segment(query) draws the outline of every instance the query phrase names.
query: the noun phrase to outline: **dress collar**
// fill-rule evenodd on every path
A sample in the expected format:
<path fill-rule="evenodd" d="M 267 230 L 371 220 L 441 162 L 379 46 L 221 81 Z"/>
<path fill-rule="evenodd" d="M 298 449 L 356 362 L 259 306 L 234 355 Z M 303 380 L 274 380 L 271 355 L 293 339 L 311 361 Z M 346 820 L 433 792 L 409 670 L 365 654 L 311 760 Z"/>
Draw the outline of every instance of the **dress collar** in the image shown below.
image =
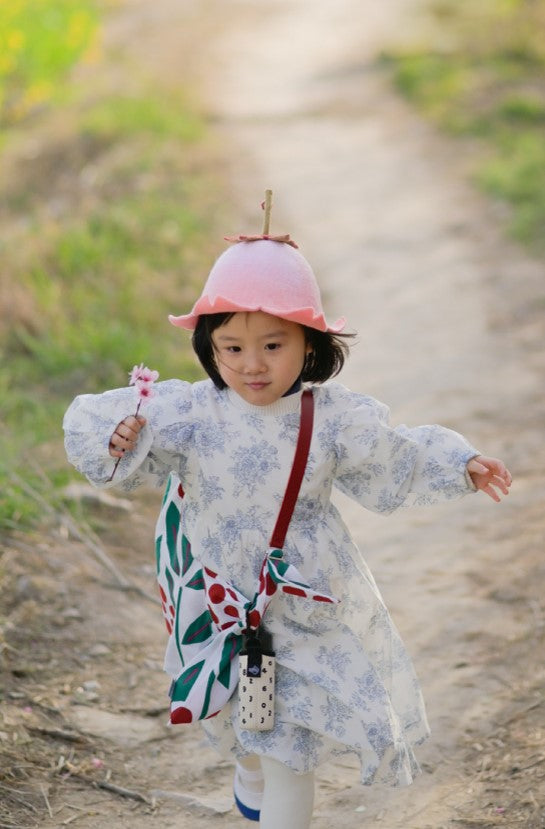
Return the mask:
<path fill-rule="evenodd" d="M 302 386 L 300 389 L 290 394 L 279 399 L 271 404 L 262 406 L 250 404 L 230 388 L 226 390 L 229 402 L 236 408 L 247 413 L 265 417 L 268 416 L 275 416 L 293 413 L 300 410 L 300 404 L 303 388 Z"/>

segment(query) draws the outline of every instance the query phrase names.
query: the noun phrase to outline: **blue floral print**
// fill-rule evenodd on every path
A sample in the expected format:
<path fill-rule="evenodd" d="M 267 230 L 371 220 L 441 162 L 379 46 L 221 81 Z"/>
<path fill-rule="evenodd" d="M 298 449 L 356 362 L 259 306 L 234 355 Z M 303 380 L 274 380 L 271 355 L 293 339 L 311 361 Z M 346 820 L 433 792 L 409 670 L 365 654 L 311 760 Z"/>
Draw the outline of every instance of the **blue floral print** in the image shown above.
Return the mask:
<path fill-rule="evenodd" d="M 256 484 L 265 484 L 268 476 L 272 470 L 281 468 L 277 460 L 278 450 L 264 439 L 252 446 L 236 449 L 231 456 L 234 462 L 232 466 L 228 467 L 228 471 L 232 473 L 236 482 L 233 491 L 236 497 L 244 491 L 248 496 L 252 494 Z"/>
<path fill-rule="evenodd" d="M 335 381 L 314 388 L 315 416 L 312 443 L 299 498 L 286 539 L 284 554 L 313 588 L 334 595 L 340 602 L 333 606 L 286 594 L 275 596 L 264 619 L 273 637 L 277 663 L 276 723 L 270 732 L 250 733 L 239 728 L 237 693 L 217 717 L 201 723 L 212 745 L 226 758 L 255 752 L 273 757 L 302 773 L 334 757 L 355 754 L 360 759 L 361 781 L 409 784 L 418 770 L 413 748 L 429 734 L 425 712 L 414 668 L 365 562 L 329 498 L 335 486 L 371 511 L 388 513 L 401 507 L 460 497 L 473 490 L 465 475 L 466 462 L 478 452 L 456 433 L 438 426 L 391 427 L 387 407 L 369 397 L 351 392 Z M 130 489 L 144 483 L 162 486 L 170 474 L 175 487 L 179 481 L 185 489 L 183 527 L 194 556 L 232 582 L 251 599 L 289 475 L 298 432 L 300 391 L 265 407 L 251 406 L 229 390 L 220 391 L 209 381 L 192 384 L 174 380 L 155 384 L 155 394 L 145 412 L 148 423 L 140 433 L 137 449 L 119 462 L 115 483 Z M 121 389 L 101 395 L 83 395 L 75 400 L 65 417 L 66 448 L 70 459 L 93 483 L 106 487 L 113 467 L 107 444 L 114 427 L 132 411 L 133 390 Z"/>

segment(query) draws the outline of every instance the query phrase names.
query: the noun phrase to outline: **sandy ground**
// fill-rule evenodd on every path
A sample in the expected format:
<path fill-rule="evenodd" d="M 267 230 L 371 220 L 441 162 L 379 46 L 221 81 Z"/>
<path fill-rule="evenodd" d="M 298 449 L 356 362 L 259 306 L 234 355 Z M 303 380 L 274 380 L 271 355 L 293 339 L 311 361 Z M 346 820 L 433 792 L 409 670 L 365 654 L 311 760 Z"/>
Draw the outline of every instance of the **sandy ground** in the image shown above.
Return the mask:
<path fill-rule="evenodd" d="M 238 227 L 225 228 L 226 233 L 260 231 L 259 204 L 266 186 L 274 189 L 273 231 L 291 233 L 315 268 L 331 318 L 345 314 L 359 338 L 341 378 L 353 389 L 370 393 L 391 406 L 393 422 L 439 422 L 463 432 L 485 453 L 504 457 L 516 477 L 512 492 L 501 506 L 478 494 L 453 505 L 378 518 L 339 498 L 341 507 L 411 652 L 424 689 L 434 737 L 419 753 L 424 773 L 412 787 L 397 791 L 359 787 L 355 767 L 336 765 L 321 768 L 313 827 L 416 829 L 469 826 L 544 826 L 509 818 L 508 787 L 501 784 L 484 799 L 484 785 L 468 759 L 518 706 L 531 706 L 544 668 L 526 660 L 543 628 L 543 603 L 539 594 L 545 488 L 543 473 L 542 318 L 535 300 L 542 296 L 543 266 L 504 239 L 495 207 L 484 201 L 467 183 L 468 162 L 462 148 L 437 134 L 397 97 L 374 62 L 379 51 L 417 25 L 413 0 L 314 0 L 295 0 L 188 2 L 136 0 L 123 7 L 109 29 L 110 44 L 130 51 L 146 69 L 192 81 L 204 101 L 226 161 Z M 82 784 L 51 792 L 52 816 L 43 826 L 61 826 L 77 819 L 77 827 L 232 827 L 244 825 L 231 806 L 231 768 L 205 747 L 198 728 L 170 730 L 163 725 L 166 682 L 160 670 L 164 633 L 156 606 L 133 595 L 107 590 L 100 566 L 79 549 L 87 565 L 66 560 L 57 547 L 44 545 L 45 561 L 73 577 L 74 597 L 63 604 L 60 638 L 84 647 L 52 706 L 72 726 L 88 736 L 88 765 L 74 766 Z M 114 508 L 103 506 L 104 542 L 129 577 L 151 592 L 154 582 L 146 514 L 129 528 L 122 503 Z M 157 807 L 87 786 L 93 755 L 106 756 L 125 787 L 157 801 Z M 542 802 L 535 787 L 536 817 Z"/>

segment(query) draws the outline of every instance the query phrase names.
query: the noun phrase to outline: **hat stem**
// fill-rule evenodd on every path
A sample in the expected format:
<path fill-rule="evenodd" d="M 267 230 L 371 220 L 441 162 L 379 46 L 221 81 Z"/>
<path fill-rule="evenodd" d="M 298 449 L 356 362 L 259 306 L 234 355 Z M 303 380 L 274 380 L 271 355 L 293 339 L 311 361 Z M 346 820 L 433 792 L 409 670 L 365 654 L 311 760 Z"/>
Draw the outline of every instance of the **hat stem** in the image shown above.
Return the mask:
<path fill-rule="evenodd" d="M 270 223 L 270 218 L 272 203 L 272 190 L 268 189 L 265 192 L 264 212 L 263 235 L 265 236 L 269 235 Z"/>

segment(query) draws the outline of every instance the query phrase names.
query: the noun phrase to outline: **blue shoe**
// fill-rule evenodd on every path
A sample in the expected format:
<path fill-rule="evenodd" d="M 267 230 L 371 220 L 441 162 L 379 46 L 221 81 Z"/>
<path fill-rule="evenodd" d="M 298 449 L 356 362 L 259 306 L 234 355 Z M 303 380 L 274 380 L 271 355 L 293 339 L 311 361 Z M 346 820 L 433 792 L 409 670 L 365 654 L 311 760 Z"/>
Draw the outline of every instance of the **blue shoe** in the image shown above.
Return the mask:
<path fill-rule="evenodd" d="M 248 790 L 244 784 L 251 782 L 263 782 L 263 776 L 261 770 L 255 771 L 248 771 L 237 762 L 235 770 L 234 785 L 234 796 L 236 805 L 241 814 L 249 820 L 259 822 L 260 818 L 260 811 L 263 795 L 263 791 L 254 791 Z"/>

